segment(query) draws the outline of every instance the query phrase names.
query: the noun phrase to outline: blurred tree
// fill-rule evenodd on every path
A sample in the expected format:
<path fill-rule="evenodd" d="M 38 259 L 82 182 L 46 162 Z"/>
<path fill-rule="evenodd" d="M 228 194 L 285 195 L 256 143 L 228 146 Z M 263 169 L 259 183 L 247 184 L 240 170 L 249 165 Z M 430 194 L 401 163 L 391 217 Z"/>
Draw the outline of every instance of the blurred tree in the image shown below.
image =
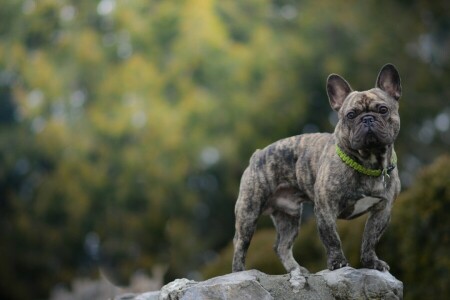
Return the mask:
<path fill-rule="evenodd" d="M 343 74 L 357 90 L 371 87 L 380 66 L 389 61 L 399 66 L 405 91 L 401 103 L 403 128 L 397 145 L 404 186 L 410 185 L 415 171 L 440 153 L 447 152 L 450 143 L 449 72 L 448 1 L 349 1 L 342 3 L 330 1 L 253 1 L 237 2 L 210 0 L 163 1 L 9 0 L 0 5 L 0 251 L 6 261 L 0 265 L 0 297 L 12 299 L 45 298 L 54 284 L 66 284 L 75 276 L 97 276 L 97 265 L 115 284 L 124 284 L 136 269 L 150 270 L 154 264 L 169 264 L 168 279 L 181 276 L 195 277 L 199 266 L 208 262 L 231 240 L 234 228 L 233 208 L 240 177 L 253 151 L 283 137 L 304 132 L 332 130 L 334 116 L 329 108 L 324 87 L 325 77 L 332 72 Z"/>
<path fill-rule="evenodd" d="M 430 166 L 421 171 L 414 184 L 409 190 L 401 194 L 394 208 L 391 227 L 381 250 L 391 263 L 393 273 L 398 275 L 405 283 L 405 294 L 411 299 L 422 299 L 432 297 L 438 299 L 446 299 L 450 292 L 447 279 L 450 275 L 450 260 L 448 254 L 450 250 L 450 221 L 447 214 L 450 209 L 450 156 L 446 155 L 439 158 Z"/>

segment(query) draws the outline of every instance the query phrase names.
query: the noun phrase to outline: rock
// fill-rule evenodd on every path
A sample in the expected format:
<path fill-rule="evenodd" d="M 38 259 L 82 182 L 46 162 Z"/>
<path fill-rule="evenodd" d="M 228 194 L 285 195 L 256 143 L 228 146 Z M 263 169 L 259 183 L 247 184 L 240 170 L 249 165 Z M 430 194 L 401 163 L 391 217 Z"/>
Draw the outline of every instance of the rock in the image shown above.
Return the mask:
<path fill-rule="evenodd" d="M 180 299 L 182 298 L 184 293 L 189 290 L 190 287 L 197 284 L 197 282 L 183 278 L 184 279 L 177 279 L 174 281 L 162 287 L 159 297 L 161 298 L 159 299 Z M 144 300 L 146 299 L 141 299 Z"/>
<path fill-rule="evenodd" d="M 325 270 L 315 274 L 312 276 L 317 276 L 323 279 L 335 298 L 344 299 L 403 299 L 403 283 L 398 280 L 388 272 L 382 272 L 370 269 L 354 269 L 350 267 L 343 268 L 333 271 Z"/>
<path fill-rule="evenodd" d="M 209 279 L 201 282 L 197 282 L 185 279 L 178 279 L 164 286 L 160 292 L 152 292 L 133 296 L 126 295 L 115 298 L 115 300 L 183 300 L 236 299 L 319 299 L 403 299 L 403 284 L 388 272 L 366 269 L 354 269 L 350 267 L 346 267 L 333 271 L 326 270 L 313 274 L 305 275 L 306 284 L 302 289 L 295 292 L 289 281 L 290 275 L 268 275 L 256 270 L 252 270 L 229 274 Z"/>

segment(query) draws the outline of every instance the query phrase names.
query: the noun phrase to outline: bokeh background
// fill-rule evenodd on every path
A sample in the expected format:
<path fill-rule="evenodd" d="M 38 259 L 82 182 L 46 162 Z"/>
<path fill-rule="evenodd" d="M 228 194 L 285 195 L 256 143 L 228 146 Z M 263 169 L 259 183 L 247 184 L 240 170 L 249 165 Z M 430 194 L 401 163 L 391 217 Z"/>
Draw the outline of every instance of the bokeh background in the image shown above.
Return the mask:
<path fill-rule="evenodd" d="M 450 215 L 450 2 L 421 0 L 406 1 L 376 0 L 361 1 L 265 0 L 228 1 L 214 0 L 157 1 L 143 0 L 1 0 L 0 5 L 0 299 L 82 299 L 80 290 L 91 288 L 100 293 L 97 282 L 107 282 L 112 286 L 131 286 L 137 275 L 149 279 L 155 289 L 175 278 L 184 277 L 199 280 L 231 271 L 231 242 L 234 232 L 233 210 L 240 178 L 253 151 L 284 137 L 303 133 L 332 130 L 337 118 L 329 106 L 325 88 L 326 77 L 331 73 L 340 73 L 357 91 L 372 88 L 381 65 L 390 62 L 397 66 L 404 82 L 401 101 L 402 129 L 396 147 L 404 190 L 395 206 L 391 225 L 379 246 L 379 255 L 391 264 L 391 273 L 404 282 L 406 299 L 443 299 L 450 294 Z M 273 274 L 285 272 L 271 250 L 275 235 L 269 219 L 263 217 L 249 253 L 248 266 Z M 302 228 L 295 249 L 297 259 L 312 271 L 325 269 L 325 257 L 309 207 L 305 212 Z M 360 237 L 365 218 L 339 224 L 346 253 L 354 267 L 358 267 Z M 117 291 L 111 287 L 101 299 L 113 296 Z"/>

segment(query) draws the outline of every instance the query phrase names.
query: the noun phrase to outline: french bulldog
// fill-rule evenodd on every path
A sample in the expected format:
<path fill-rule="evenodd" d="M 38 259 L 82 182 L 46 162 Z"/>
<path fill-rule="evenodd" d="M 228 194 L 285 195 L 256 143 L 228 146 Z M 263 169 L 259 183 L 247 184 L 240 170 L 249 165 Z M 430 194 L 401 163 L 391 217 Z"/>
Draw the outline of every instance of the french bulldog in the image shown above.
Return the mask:
<path fill-rule="evenodd" d="M 248 166 L 242 175 L 238 197 L 235 207 L 235 220 L 234 254 L 232 266 L 233 273 L 244 270 L 247 250 L 256 228 L 257 220 L 261 214 L 270 214 L 277 231 L 277 237 L 274 248 L 284 267 L 291 275 L 291 283 L 295 286 L 304 283 L 304 276 L 308 271 L 299 265 L 293 256 L 292 247 L 299 230 L 303 203 L 308 201 L 313 203 L 320 238 L 326 250 L 328 269 L 333 270 L 349 265 L 342 250 L 340 238 L 336 229 L 336 219 L 352 219 L 366 213 L 370 214 L 365 226 L 361 248 L 361 262 L 363 267 L 385 271 L 389 270 L 388 264 L 377 257 L 375 247 L 389 223 L 393 203 L 400 191 L 400 182 L 396 165 L 396 155 L 394 149 L 394 143 L 400 130 L 399 101 L 401 94 L 401 79 L 395 66 L 387 63 L 378 74 L 375 87 L 366 91 L 353 91 L 348 82 L 337 74 L 332 74 L 328 77 L 326 86 L 330 104 L 338 115 L 338 121 L 333 133 L 323 133 L 303 134 L 280 140 L 253 154 Z"/>

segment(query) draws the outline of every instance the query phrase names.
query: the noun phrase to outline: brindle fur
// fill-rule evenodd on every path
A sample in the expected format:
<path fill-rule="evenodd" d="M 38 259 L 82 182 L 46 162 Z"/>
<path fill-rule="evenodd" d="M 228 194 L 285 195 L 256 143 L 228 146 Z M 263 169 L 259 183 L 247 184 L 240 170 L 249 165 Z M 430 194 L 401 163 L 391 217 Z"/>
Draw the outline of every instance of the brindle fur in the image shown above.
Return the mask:
<path fill-rule="evenodd" d="M 363 266 L 384 271 L 389 269 L 388 264 L 378 258 L 374 248 L 388 225 L 392 205 L 400 190 L 400 184 L 397 169 L 393 170 L 385 185 L 382 177 L 371 177 L 358 172 L 343 163 L 336 153 L 335 148 L 336 144 L 353 159 L 369 169 L 382 169 L 390 166 L 394 142 L 400 129 L 400 119 L 398 113 L 398 102 L 401 92 L 400 76 L 393 65 L 388 64 L 383 67 L 378 76 L 375 88 L 362 92 L 352 91 L 350 85 L 338 75 L 330 75 L 327 82 L 327 89 L 332 108 L 338 112 L 339 120 L 334 133 L 304 134 L 280 140 L 253 154 L 249 164 L 242 177 L 238 199 L 235 206 L 236 226 L 234 245 L 233 272 L 244 270 L 246 253 L 255 230 L 258 218 L 263 213 L 270 214 L 277 231 L 277 238 L 274 248 L 286 270 L 293 275 L 308 272 L 298 264 L 292 254 L 293 243 L 298 233 L 302 211 L 302 203 L 308 201 L 313 203 L 320 237 L 326 250 L 328 268 L 332 270 L 349 265 L 341 247 L 341 242 L 336 229 L 336 218 L 351 219 L 367 212 L 370 214 L 365 227 L 361 249 L 361 261 Z M 374 205 L 356 214 L 353 213 L 357 201 L 368 196 L 379 199 Z M 369 134 L 362 118 L 369 115 L 373 117 L 373 123 Z M 389 110 L 386 115 L 378 112 L 380 106 L 386 106 Z M 357 116 L 350 120 L 346 115 L 352 110 Z"/>

